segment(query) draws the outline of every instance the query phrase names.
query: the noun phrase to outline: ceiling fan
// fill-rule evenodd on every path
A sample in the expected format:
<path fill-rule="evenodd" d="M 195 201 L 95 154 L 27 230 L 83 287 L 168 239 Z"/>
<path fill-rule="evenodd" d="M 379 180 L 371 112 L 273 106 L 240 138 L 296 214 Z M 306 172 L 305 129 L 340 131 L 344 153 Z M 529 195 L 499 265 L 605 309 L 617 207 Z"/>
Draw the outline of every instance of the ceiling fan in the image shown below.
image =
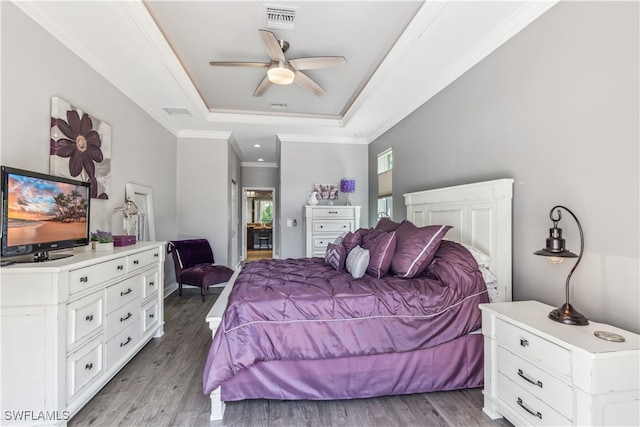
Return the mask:
<path fill-rule="evenodd" d="M 259 31 L 271 60 L 270 62 L 240 62 L 210 61 L 210 66 L 229 66 L 262 67 L 267 68 L 267 74 L 254 91 L 253 96 L 258 97 L 263 95 L 272 84 L 288 85 L 294 82 L 304 88 L 310 90 L 317 96 L 323 96 L 326 92 L 321 86 L 301 71 L 303 70 L 322 69 L 335 67 L 346 64 L 346 59 L 341 56 L 311 57 L 292 59 L 286 59 L 285 54 L 289 47 L 289 43 L 284 40 L 278 40 L 272 32 L 260 29 Z"/>

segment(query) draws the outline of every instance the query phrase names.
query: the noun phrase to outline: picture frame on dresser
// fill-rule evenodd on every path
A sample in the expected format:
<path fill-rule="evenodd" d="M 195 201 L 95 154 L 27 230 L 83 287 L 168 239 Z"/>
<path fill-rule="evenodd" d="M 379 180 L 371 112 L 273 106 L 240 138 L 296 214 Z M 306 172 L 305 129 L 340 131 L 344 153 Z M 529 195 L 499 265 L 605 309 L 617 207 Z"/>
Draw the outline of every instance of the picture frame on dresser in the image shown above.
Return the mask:
<path fill-rule="evenodd" d="M 133 183 L 125 183 L 125 195 L 126 199 L 131 199 L 135 203 L 137 207 L 144 215 L 144 221 L 143 240 L 148 241 L 155 241 L 156 238 L 153 202 L 152 189 L 153 188 Z"/>

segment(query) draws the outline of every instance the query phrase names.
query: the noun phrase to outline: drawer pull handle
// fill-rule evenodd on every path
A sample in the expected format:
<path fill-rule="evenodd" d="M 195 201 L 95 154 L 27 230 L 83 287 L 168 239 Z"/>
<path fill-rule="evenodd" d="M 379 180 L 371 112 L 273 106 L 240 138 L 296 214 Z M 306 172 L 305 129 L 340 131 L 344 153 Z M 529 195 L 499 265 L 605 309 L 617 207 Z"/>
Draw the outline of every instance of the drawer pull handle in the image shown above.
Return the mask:
<path fill-rule="evenodd" d="M 85 318 L 85 320 L 90 322 L 91 321 L 93 320 L 94 316 L 92 315 L 87 315 Z"/>
<path fill-rule="evenodd" d="M 128 315 L 125 317 L 121 317 L 120 320 L 122 322 L 128 319 L 132 316 L 132 313 L 128 312 Z"/>
<path fill-rule="evenodd" d="M 524 339 L 521 338 L 520 340 L 520 344 L 522 347 L 526 347 L 530 345 L 529 344 L 528 340 Z"/>
<path fill-rule="evenodd" d="M 138 265 L 139 264 L 139 260 L 134 260 L 133 263 L 134 265 Z"/>
<path fill-rule="evenodd" d="M 329 211 L 329 214 L 338 214 L 338 211 Z"/>
<path fill-rule="evenodd" d="M 150 318 L 154 318 L 156 316 L 152 313 L 150 314 L 149 315 Z"/>
<path fill-rule="evenodd" d="M 117 270 L 123 270 L 124 268 L 124 266 L 122 265 L 118 265 L 117 268 Z"/>
<path fill-rule="evenodd" d="M 520 377 L 524 379 L 530 383 L 538 386 L 543 389 L 543 385 L 541 381 L 536 381 L 531 379 L 526 375 L 524 373 L 522 369 L 518 369 L 518 372 L 517 372 Z"/>
<path fill-rule="evenodd" d="M 128 288 L 128 290 L 124 292 L 121 292 L 121 296 L 127 295 L 128 294 L 132 292 L 132 289 L 130 288 Z"/>
<path fill-rule="evenodd" d="M 84 277 L 80 277 L 79 281 L 83 283 L 89 282 L 88 281 L 88 277 L 86 276 L 82 276 Z"/>
<path fill-rule="evenodd" d="M 157 254 L 156 252 L 154 255 L 155 258 L 158 258 L 159 256 L 158 252 Z"/>
<path fill-rule="evenodd" d="M 150 283 L 149 281 L 149 286 L 154 286 L 155 284 L 154 280 L 153 282 L 152 280 Z"/>
<path fill-rule="evenodd" d="M 346 230 L 347 226 L 346 224 L 342 226 L 344 227 L 342 228 L 345 228 Z"/>
<path fill-rule="evenodd" d="M 126 345 L 132 341 L 132 337 L 131 339 L 130 335 L 124 343 L 120 343 L 120 347 L 122 347 Z"/>
<path fill-rule="evenodd" d="M 320 225 L 319 229 L 320 227 L 322 230 L 323 226 L 324 225 Z"/>
<path fill-rule="evenodd" d="M 517 404 L 529 413 L 534 416 L 540 418 L 538 419 L 542 419 L 542 415 L 540 412 L 536 411 L 535 412 L 524 405 L 522 399 L 518 397 L 517 402 Z"/>
<path fill-rule="evenodd" d="M 89 363 L 85 365 L 85 369 L 90 370 L 93 368 L 93 363 Z"/>

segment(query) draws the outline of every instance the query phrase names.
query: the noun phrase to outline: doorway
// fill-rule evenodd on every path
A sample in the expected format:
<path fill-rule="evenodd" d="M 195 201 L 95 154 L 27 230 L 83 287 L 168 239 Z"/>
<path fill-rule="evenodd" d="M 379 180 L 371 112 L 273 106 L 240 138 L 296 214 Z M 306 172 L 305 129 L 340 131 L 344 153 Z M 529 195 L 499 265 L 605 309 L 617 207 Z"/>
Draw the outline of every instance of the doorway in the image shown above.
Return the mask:
<path fill-rule="evenodd" d="M 275 188 L 267 187 L 252 187 L 250 188 L 243 188 L 242 192 L 243 206 L 242 212 L 243 258 L 248 261 L 273 258 L 276 238 L 275 204 L 274 199 Z"/>

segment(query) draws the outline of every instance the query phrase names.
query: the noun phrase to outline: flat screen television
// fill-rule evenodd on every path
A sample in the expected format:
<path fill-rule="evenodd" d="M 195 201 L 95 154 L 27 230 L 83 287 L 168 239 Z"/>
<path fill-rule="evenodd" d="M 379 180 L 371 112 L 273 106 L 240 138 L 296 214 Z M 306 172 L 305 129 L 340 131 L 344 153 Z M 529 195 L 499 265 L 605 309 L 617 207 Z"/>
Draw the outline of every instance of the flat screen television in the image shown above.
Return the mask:
<path fill-rule="evenodd" d="M 52 251 L 72 248 L 76 246 L 88 245 L 90 240 L 89 216 L 90 210 L 90 183 L 3 166 L 1 172 L 2 210 L 1 245 L 1 255 L 3 259 L 10 257 L 16 261 L 35 262 L 64 258 L 73 254 L 48 253 Z"/>

